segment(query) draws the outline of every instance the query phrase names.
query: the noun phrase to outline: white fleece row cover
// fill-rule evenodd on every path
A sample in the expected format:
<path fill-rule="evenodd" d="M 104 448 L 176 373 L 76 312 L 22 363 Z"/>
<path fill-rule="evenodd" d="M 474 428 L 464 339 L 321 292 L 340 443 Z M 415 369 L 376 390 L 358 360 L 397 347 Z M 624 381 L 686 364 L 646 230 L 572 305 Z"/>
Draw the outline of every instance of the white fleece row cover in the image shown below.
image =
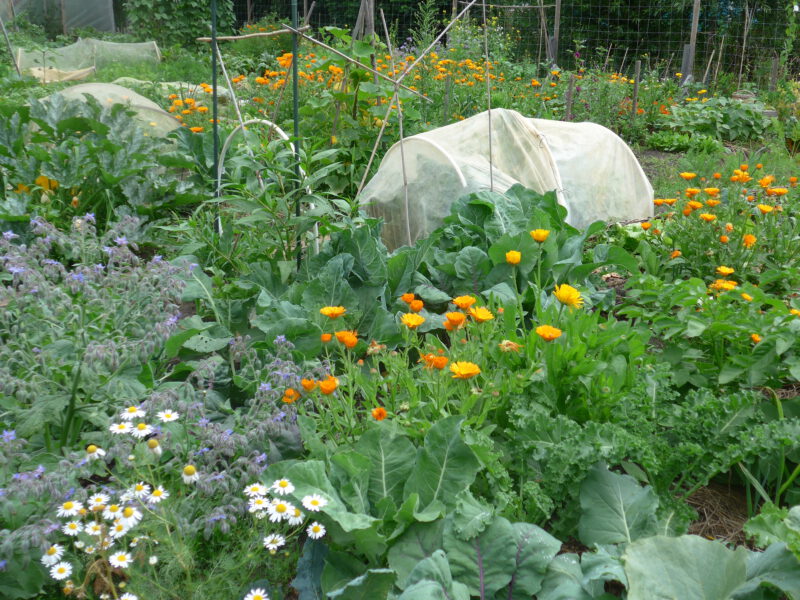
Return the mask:
<path fill-rule="evenodd" d="M 577 123 L 528 118 L 513 110 L 493 109 L 462 121 L 407 138 L 394 144 L 385 155 L 377 172 L 363 190 L 359 199 L 370 215 L 384 219 L 383 238 L 389 249 L 412 244 L 438 227 L 449 213 L 451 204 L 463 195 L 491 188 L 501 193 L 517 183 L 540 193 L 555 190 L 559 203 L 568 209 L 567 222 L 580 229 L 597 220 L 609 221 L 645 219 L 653 216 L 653 189 L 635 156 L 626 143 L 609 129 L 593 123 Z M 491 170 L 489 144 L 490 118 L 491 122 Z M 407 183 L 407 201 L 404 186 L 404 169 Z"/>

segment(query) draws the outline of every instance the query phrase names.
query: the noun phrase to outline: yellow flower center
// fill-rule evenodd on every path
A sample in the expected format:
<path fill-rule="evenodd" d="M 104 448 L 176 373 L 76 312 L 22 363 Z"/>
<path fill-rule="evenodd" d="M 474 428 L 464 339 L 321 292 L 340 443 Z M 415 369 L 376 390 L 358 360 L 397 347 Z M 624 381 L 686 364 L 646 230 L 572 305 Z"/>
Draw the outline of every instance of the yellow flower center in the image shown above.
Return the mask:
<path fill-rule="evenodd" d="M 275 508 L 276 512 L 281 513 L 282 513 L 286 512 L 287 508 L 285 504 L 281 503 L 280 503 L 275 506 Z"/>
<path fill-rule="evenodd" d="M 97 446 L 92 444 L 87 447 L 87 453 L 89 454 L 93 454 L 97 452 L 98 448 Z"/>
<path fill-rule="evenodd" d="M 151 439 L 147 441 L 147 445 L 151 450 L 156 448 L 160 445 L 159 444 L 158 440 L 154 439 Z"/>
<path fill-rule="evenodd" d="M 51 546 L 51 547 L 47 549 L 46 554 L 49 556 L 51 556 L 57 553 L 57 549 L 55 546 Z"/>
<path fill-rule="evenodd" d="M 142 431 L 146 429 L 147 428 L 147 424 L 145 423 L 141 423 L 137 424 L 137 430 Z"/>
<path fill-rule="evenodd" d="M 74 505 L 74 503 L 70 501 L 68 501 L 64 503 L 62 507 L 65 510 L 69 510 L 73 509 Z"/>
<path fill-rule="evenodd" d="M 125 518 L 129 518 L 134 515 L 134 511 L 131 507 L 126 507 L 123 511 L 123 514 Z"/>
<path fill-rule="evenodd" d="M 192 476 L 196 474 L 196 468 L 192 465 L 188 465 L 184 467 L 183 471 L 184 475 L 188 476 Z"/>
<path fill-rule="evenodd" d="M 157 489 L 152 492 L 152 496 L 157 497 L 161 497 L 163 493 L 160 489 Z"/>

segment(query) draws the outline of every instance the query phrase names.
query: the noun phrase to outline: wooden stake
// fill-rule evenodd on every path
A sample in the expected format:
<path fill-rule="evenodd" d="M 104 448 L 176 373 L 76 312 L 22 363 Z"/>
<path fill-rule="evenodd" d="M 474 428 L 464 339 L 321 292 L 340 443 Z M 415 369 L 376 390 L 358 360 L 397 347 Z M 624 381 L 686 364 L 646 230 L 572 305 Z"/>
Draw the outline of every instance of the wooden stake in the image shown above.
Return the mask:
<path fill-rule="evenodd" d="M 696 45 L 699 21 L 700 8 L 701 0 L 694 0 L 691 29 L 686 71 L 683 76 L 686 78 L 693 73 L 696 51 Z"/>
<path fill-rule="evenodd" d="M 705 69 L 703 80 L 703 84 L 706 85 L 708 84 L 708 78 L 710 70 L 716 50 L 717 49 L 713 47 L 711 55 L 707 64 L 706 71 Z"/>
<path fill-rule="evenodd" d="M 769 89 L 771 91 L 775 91 L 777 87 L 777 82 L 779 74 L 779 68 L 780 64 L 779 59 L 776 55 L 772 60 L 772 65 L 770 78 Z"/>
<path fill-rule="evenodd" d="M 223 36 L 217 37 L 217 41 L 236 41 L 244 39 L 263 37 L 270 37 L 292 33 L 292 31 L 288 29 L 282 29 L 268 32 L 259 32 L 250 34 L 231 36 Z M 196 38 L 196 41 L 209 43 L 212 39 L 209 37 Z M 305 31 L 310 29 L 310 26 L 305 25 L 297 30 L 299 32 Z"/>
<path fill-rule="evenodd" d="M 15 57 L 13 49 L 3 20 L 0 14 L 0 26 L 7 45 L 10 57 L 19 76 L 22 76 L 18 63 Z M 46 72 L 43 68 L 43 73 L 47 73 Z"/>
<path fill-rule="evenodd" d="M 551 52 L 554 64 L 557 64 L 558 51 L 559 47 L 560 22 L 561 14 L 561 0 L 556 0 L 555 6 L 554 27 L 553 40 Z"/>

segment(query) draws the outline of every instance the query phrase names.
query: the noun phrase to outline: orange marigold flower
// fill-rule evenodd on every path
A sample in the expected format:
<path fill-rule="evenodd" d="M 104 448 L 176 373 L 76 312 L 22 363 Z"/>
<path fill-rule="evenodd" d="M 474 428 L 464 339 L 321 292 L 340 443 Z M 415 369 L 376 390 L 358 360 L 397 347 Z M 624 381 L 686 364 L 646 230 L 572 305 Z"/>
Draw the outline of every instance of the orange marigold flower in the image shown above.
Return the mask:
<path fill-rule="evenodd" d="M 790 176 L 792 177 L 789 177 L 789 182 L 792 187 L 793 187 L 797 186 L 798 182 L 798 177 L 794 176 Z"/>
<path fill-rule="evenodd" d="M 326 343 L 330 342 L 332 338 L 332 334 L 328 333 L 322 333 L 320 337 L 321 342 Z"/>
<path fill-rule="evenodd" d="M 759 185 L 763 188 L 767 188 L 775 181 L 775 177 L 772 175 L 767 175 L 758 180 Z"/>
<path fill-rule="evenodd" d="M 404 293 L 400 298 L 404 303 L 410 304 L 415 298 L 415 294 L 411 293 Z"/>
<path fill-rule="evenodd" d="M 685 193 L 687 197 L 691 198 L 699 194 L 701 190 L 698 188 L 686 188 Z"/>
<path fill-rule="evenodd" d="M 688 207 L 693 210 L 696 210 L 702 208 L 703 204 L 703 203 L 698 201 L 692 200 L 687 203 L 687 207 Z"/>
<path fill-rule="evenodd" d="M 422 310 L 424 306 L 424 304 L 422 300 L 416 299 L 412 300 L 409 304 L 409 309 L 413 312 L 418 312 Z"/>
<path fill-rule="evenodd" d="M 695 178 L 697 176 L 696 173 L 688 172 L 682 172 L 681 174 L 680 172 L 680 177 L 688 181 Z"/>
<path fill-rule="evenodd" d="M 304 389 L 305 391 L 309 392 L 313 390 L 316 386 L 316 382 L 312 379 L 303 378 L 302 380 L 301 378 L 301 385 Z"/>
<path fill-rule="evenodd" d="M 459 308 L 463 310 L 469 309 L 476 301 L 476 299 L 470 296 L 460 296 L 453 299 L 453 303 Z"/>
<path fill-rule="evenodd" d="M 681 256 L 682 254 L 680 250 L 675 250 L 670 253 L 670 259 L 674 259 Z"/>
<path fill-rule="evenodd" d="M 725 235 L 721 235 L 718 240 L 722 243 L 728 243 L 729 241 L 729 237 Z"/>
<path fill-rule="evenodd" d="M 321 393 L 325 395 L 329 395 L 333 393 L 337 388 L 339 384 L 339 380 L 331 375 L 329 374 L 327 378 L 318 382 L 319 388 Z"/>
<path fill-rule="evenodd" d="M 743 245 L 747 248 L 751 248 L 757 242 L 757 238 L 754 235 L 750 234 L 745 234 L 742 239 Z"/>
<path fill-rule="evenodd" d="M 199 126 L 195 126 L 188 128 L 194 133 L 199 133 L 204 131 L 204 128 Z"/>
<path fill-rule="evenodd" d="M 521 252 L 512 250 L 505 253 L 505 257 L 508 264 L 513 265 L 518 265 L 521 260 Z"/>
<path fill-rule="evenodd" d="M 688 216 L 693 212 L 691 208 L 690 207 L 686 207 L 682 210 L 682 214 L 685 216 Z"/>
<path fill-rule="evenodd" d="M 465 324 L 466 318 L 466 314 L 459 312 L 446 312 L 445 315 L 447 321 L 451 323 L 454 328 L 459 328 Z"/>
<path fill-rule="evenodd" d="M 463 379 L 468 379 L 478 375 L 481 371 L 477 364 L 465 361 L 456 361 L 450 365 L 450 371 L 453 373 L 452 378 Z"/>
<path fill-rule="evenodd" d="M 664 203 L 670 206 L 674 205 L 677 201 L 677 198 L 670 198 L 668 199 L 664 199 Z"/>
<path fill-rule="evenodd" d="M 545 242 L 550 234 L 550 230 L 540 229 L 536 229 L 531 231 L 530 230 L 530 235 L 536 242 L 541 243 Z"/>
<path fill-rule="evenodd" d="M 384 420 L 387 416 L 387 412 L 385 408 L 381 407 L 377 407 L 371 410 L 371 415 L 376 421 L 380 421 Z"/>
<path fill-rule="evenodd" d="M 707 213 L 702 213 L 698 216 L 700 216 L 700 218 L 706 222 L 710 222 L 715 221 L 717 217 L 715 215 Z"/>
<path fill-rule="evenodd" d="M 537 335 L 547 342 L 552 341 L 556 339 L 562 335 L 562 330 L 556 328 L 549 325 L 541 325 L 535 329 Z"/>
<path fill-rule="evenodd" d="M 494 319 L 494 315 L 488 309 L 484 307 L 480 307 L 474 308 L 470 307 L 469 312 L 470 316 L 477 322 L 480 323 L 488 321 Z"/>
<path fill-rule="evenodd" d="M 417 362 L 425 362 L 425 369 L 434 369 L 441 370 L 448 364 L 449 360 L 446 356 L 439 355 L 432 353 L 428 353 L 421 356 L 420 360 Z"/>
<path fill-rule="evenodd" d="M 742 172 L 744 172 L 748 171 L 749 168 L 748 164 L 741 164 L 739 168 Z"/>
<path fill-rule="evenodd" d="M 756 165 L 756 169 L 759 170 L 763 168 L 763 164 L 761 163 L 759 163 Z"/>
<path fill-rule="evenodd" d="M 766 214 L 771 213 L 774 209 L 774 207 L 770 205 L 760 204 L 758 204 L 757 207 L 762 214 Z"/>
<path fill-rule="evenodd" d="M 721 179 L 721 173 L 717 172 L 716 171 L 713 175 L 713 178 L 716 179 Z"/>
<path fill-rule="evenodd" d="M 722 202 L 718 199 L 712 198 L 706 201 L 706 205 L 710 207 L 714 207 L 720 204 Z"/>
<path fill-rule="evenodd" d="M 710 196 L 714 197 L 719 195 L 721 189 L 713 187 L 708 187 L 703 189 L 703 191 Z"/>
<path fill-rule="evenodd" d="M 282 402 L 289 404 L 293 403 L 299 399 L 300 395 L 298 391 L 293 388 L 287 388 L 283 395 Z"/>
<path fill-rule="evenodd" d="M 502 340 L 498 345 L 499 349 L 503 352 L 517 352 L 524 346 L 510 340 Z"/>
<path fill-rule="evenodd" d="M 749 336 L 754 344 L 757 344 L 762 341 L 763 338 L 758 334 L 754 333 Z"/>
<path fill-rule="evenodd" d="M 789 189 L 785 188 L 768 188 L 765 193 L 769 196 L 782 196 L 788 194 Z"/>
<path fill-rule="evenodd" d="M 405 325 L 410 329 L 415 329 L 421 325 L 425 322 L 425 318 L 415 313 L 407 313 L 401 316 L 401 322 Z"/>
<path fill-rule="evenodd" d="M 355 331 L 345 330 L 334 333 L 338 341 L 346 346 L 346 347 L 351 349 L 357 345 L 358 341 L 357 333 Z"/>
<path fill-rule="evenodd" d="M 657 198 L 653 200 L 654 205 L 657 206 L 662 206 L 665 202 L 665 200 L 661 198 Z"/>
<path fill-rule="evenodd" d="M 718 274 L 723 276 L 727 276 L 734 273 L 735 269 L 722 265 L 716 268 L 717 275 Z"/>
<path fill-rule="evenodd" d="M 641 223 L 641 228 L 645 231 L 649 230 L 652 226 L 653 225 L 649 222 L 645 222 Z"/>
<path fill-rule="evenodd" d="M 345 314 L 346 312 L 346 308 L 342 306 L 326 306 L 319 310 L 321 314 L 332 319 L 335 319 Z"/>

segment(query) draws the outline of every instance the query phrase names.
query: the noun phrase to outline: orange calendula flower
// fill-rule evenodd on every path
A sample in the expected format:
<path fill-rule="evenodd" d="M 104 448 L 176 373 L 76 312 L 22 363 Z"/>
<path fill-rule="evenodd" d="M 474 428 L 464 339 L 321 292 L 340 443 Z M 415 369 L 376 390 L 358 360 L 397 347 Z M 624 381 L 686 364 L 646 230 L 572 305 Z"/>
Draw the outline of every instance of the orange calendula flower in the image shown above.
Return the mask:
<path fill-rule="evenodd" d="M 505 253 L 505 257 L 508 264 L 513 265 L 518 265 L 521 260 L 521 252 L 512 250 Z"/>
<path fill-rule="evenodd" d="M 789 189 L 785 188 L 768 188 L 765 193 L 769 196 L 782 196 L 788 194 Z"/>
<path fill-rule="evenodd" d="M 763 188 L 767 188 L 775 181 L 775 177 L 771 175 L 767 175 L 758 180 L 759 185 Z"/>
<path fill-rule="evenodd" d="M 718 238 L 720 242 L 725 244 L 729 242 L 729 237 L 726 235 L 722 235 Z"/>
<path fill-rule="evenodd" d="M 680 250 L 675 250 L 670 253 L 670 259 L 674 259 L 681 256 L 682 254 Z"/>
<path fill-rule="evenodd" d="M 725 228 L 726 231 L 729 232 L 733 231 L 734 227 L 732 223 L 726 223 Z"/>
<path fill-rule="evenodd" d="M 316 386 L 316 382 L 312 379 L 303 378 L 302 380 L 301 378 L 301 385 L 304 389 L 305 391 L 309 392 L 313 390 Z"/>
<path fill-rule="evenodd" d="M 685 216 L 689 216 L 693 212 L 691 208 L 687 206 L 682 210 L 682 214 Z"/>
<path fill-rule="evenodd" d="M 661 198 L 657 198 L 653 200 L 654 205 L 657 206 L 662 206 L 665 202 L 665 200 Z"/>
<path fill-rule="evenodd" d="M 680 177 L 688 181 L 695 178 L 697 176 L 696 173 L 688 172 L 682 172 L 681 174 L 680 172 Z"/>
<path fill-rule="evenodd" d="M 763 337 L 756 333 L 754 333 L 749 336 L 754 344 L 757 344 L 762 341 Z"/>
<path fill-rule="evenodd" d="M 554 288 L 554 294 L 559 302 L 572 308 L 581 308 L 583 304 L 583 299 L 579 291 L 575 288 L 567 284 L 563 284 Z"/>
<path fill-rule="evenodd" d="M 756 169 L 759 170 L 763 168 L 763 164 L 761 163 L 759 163 L 756 165 Z"/>
<path fill-rule="evenodd" d="M 466 320 L 466 314 L 459 312 L 447 312 L 445 314 L 446 320 L 452 324 L 453 328 L 459 328 L 465 324 Z"/>
<path fill-rule="evenodd" d="M 715 215 L 707 213 L 702 213 L 698 216 L 700 216 L 700 218 L 706 222 L 710 222 L 715 221 L 717 217 Z"/>
<path fill-rule="evenodd" d="M 415 300 L 415 294 L 411 293 L 404 293 L 400 298 L 402 301 L 408 304 Z"/>
<path fill-rule="evenodd" d="M 328 333 L 322 333 L 320 337 L 321 342 L 326 343 L 330 342 L 332 338 L 332 334 Z"/>
<path fill-rule="evenodd" d="M 536 242 L 541 243 L 545 242 L 550 234 L 550 230 L 538 229 L 530 231 L 530 235 Z"/>
<path fill-rule="evenodd" d="M 417 362 L 426 363 L 424 368 L 430 370 L 434 369 L 441 370 L 448 364 L 449 360 L 446 356 L 439 355 L 432 353 L 428 353 L 421 356 L 420 360 Z"/>
<path fill-rule="evenodd" d="M 757 207 L 762 214 L 766 214 L 771 213 L 774 209 L 774 207 L 770 205 L 760 204 L 758 204 Z"/>
<path fill-rule="evenodd" d="M 415 313 L 407 313 L 401 316 L 401 322 L 405 325 L 410 329 L 415 329 L 421 325 L 425 322 L 425 318 Z"/>
<path fill-rule="evenodd" d="M 476 301 L 476 299 L 470 296 L 460 296 L 453 299 L 453 303 L 459 308 L 463 310 L 469 309 Z"/>
<path fill-rule="evenodd" d="M 293 388 L 287 388 L 283 395 L 282 402 L 289 404 L 293 403 L 299 399 L 300 395 L 298 391 Z"/>
<path fill-rule="evenodd" d="M 750 295 L 746 293 L 742 293 L 741 296 L 745 301 L 751 302 L 753 299 L 754 298 Z"/>
<path fill-rule="evenodd" d="M 518 343 L 509 340 L 502 340 L 498 345 L 499 349 L 503 352 L 518 352 L 524 346 Z"/>
<path fill-rule="evenodd" d="M 494 319 L 494 316 L 491 311 L 484 307 L 479 307 L 475 308 L 469 307 L 469 314 L 476 322 L 481 323 Z"/>
<path fill-rule="evenodd" d="M 204 131 L 204 128 L 200 126 L 195 126 L 188 128 L 194 133 L 200 133 Z"/>
<path fill-rule="evenodd" d="M 417 299 L 413 300 L 409 303 L 409 310 L 413 312 L 419 312 L 424 308 L 424 304 L 422 300 Z"/>
<path fill-rule="evenodd" d="M 667 198 L 669 199 L 664 199 L 664 203 L 670 206 L 674 205 L 677 201 L 677 198 Z"/>
<path fill-rule="evenodd" d="M 346 308 L 342 306 L 326 306 L 319 310 L 321 314 L 332 319 L 335 319 L 345 314 L 346 312 Z"/>
<path fill-rule="evenodd" d="M 381 407 L 377 407 L 371 410 L 371 415 L 376 421 L 380 421 L 384 420 L 387 416 L 387 412 L 385 408 Z"/>
<path fill-rule="evenodd" d="M 741 164 L 739 168 L 740 168 L 740 170 L 744 172 L 748 171 L 749 167 L 748 164 Z"/>
<path fill-rule="evenodd" d="M 481 371 L 477 364 L 465 361 L 456 361 L 450 365 L 450 371 L 453 373 L 452 378 L 461 379 L 468 379 L 477 376 Z"/>
<path fill-rule="evenodd" d="M 713 174 L 713 178 L 716 179 L 721 179 L 722 175 L 720 174 L 722 173 L 716 172 Z"/>
<path fill-rule="evenodd" d="M 59 184 L 57 180 L 48 178 L 42 174 L 35 179 L 34 183 L 38 186 L 46 191 L 52 191 L 58 188 Z"/>
<path fill-rule="evenodd" d="M 751 234 L 747 234 L 742 237 L 743 246 L 747 248 L 751 248 L 757 241 L 757 237 Z"/>
<path fill-rule="evenodd" d="M 537 327 L 535 331 L 538 336 L 547 342 L 553 341 L 562 335 L 562 330 L 552 326 L 548 325 L 542 325 Z"/>
<path fill-rule="evenodd" d="M 338 341 L 347 347 L 351 349 L 357 345 L 358 341 L 357 333 L 355 331 L 345 330 L 334 333 Z"/>
<path fill-rule="evenodd" d="M 712 207 L 714 207 L 720 204 L 722 202 L 718 199 L 712 198 L 706 201 L 707 206 Z"/>
<path fill-rule="evenodd" d="M 794 176 L 790 176 L 792 177 L 789 177 L 789 182 L 792 187 L 796 187 L 798 184 L 798 177 Z"/>
<path fill-rule="evenodd" d="M 693 210 L 701 209 L 703 205 L 704 204 L 698 201 L 692 200 L 687 203 L 687 207 Z"/>
<path fill-rule="evenodd" d="M 325 395 L 329 395 L 333 393 L 337 388 L 339 384 L 339 380 L 331 375 L 329 374 L 327 378 L 318 382 L 319 388 L 321 393 Z"/>
<path fill-rule="evenodd" d="M 791 309 L 790 310 L 790 314 L 794 315 L 795 316 L 800 317 L 800 310 L 798 309 L 793 308 Z"/>
<path fill-rule="evenodd" d="M 724 291 L 729 291 L 735 289 L 739 284 L 735 281 L 723 279 L 717 279 L 709 286 L 711 290 Z"/>
<path fill-rule="evenodd" d="M 703 189 L 703 191 L 710 196 L 714 197 L 719 195 L 721 189 L 713 187 L 708 187 Z"/>
<path fill-rule="evenodd" d="M 641 228 L 645 231 L 649 230 L 652 226 L 653 225 L 649 222 L 645 222 L 641 223 Z"/>
<path fill-rule="evenodd" d="M 717 275 L 718 274 L 723 276 L 727 276 L 734 273 L 735 269 L 722 265 L 716 268 Z"/>
<path fill-rule="evenodd" d="M 691 198 L 698 195 L 699 194 L 701 190 L 698 188 L 686 188 L 685 193 L 687 197 Z"/>

